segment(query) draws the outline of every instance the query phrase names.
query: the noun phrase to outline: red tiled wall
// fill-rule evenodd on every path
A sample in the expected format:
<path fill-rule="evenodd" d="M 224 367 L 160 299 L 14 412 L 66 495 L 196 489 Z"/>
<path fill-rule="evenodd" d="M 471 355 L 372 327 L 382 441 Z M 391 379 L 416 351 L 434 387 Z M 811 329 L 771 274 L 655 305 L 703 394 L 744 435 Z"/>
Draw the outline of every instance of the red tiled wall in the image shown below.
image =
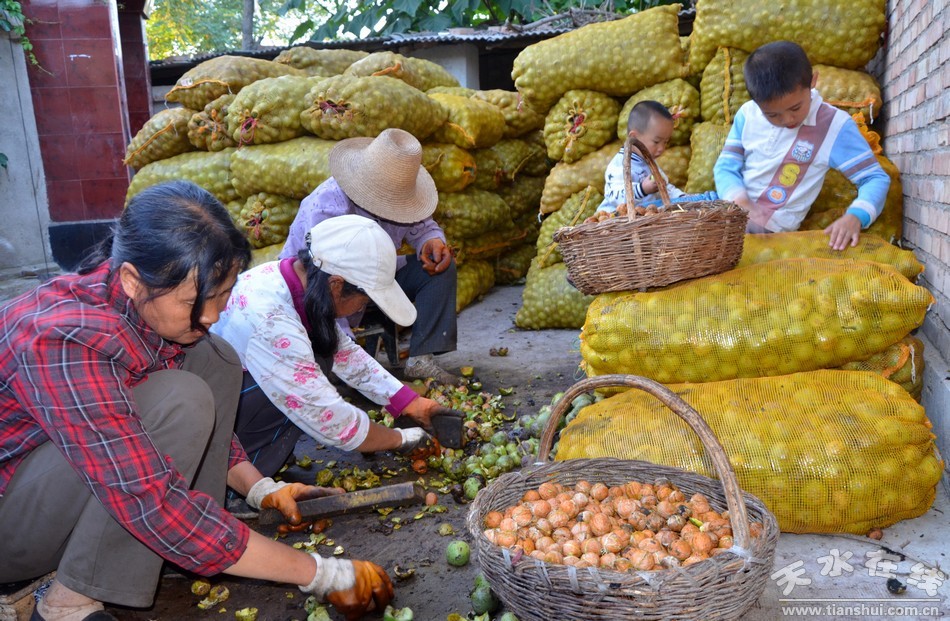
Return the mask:
<path fill-rule="evenodd" d="M 122 44 L 123 70 L 127 102 L 129 123 L 132 137 L 138 132 L 151 115 L 151 87 L 145 26 L 141 10 L 136 10 L 131 6 L 135 2 L 127 2 L 119 9 L 118 18 Z"/>
<path fill-rule="evenodd" d="M 950 33 L 950 7 L 947 3 L 924 0 L 888 0 L 888 37 L 886 52 L 873 69 L 881 82 L 884 101 L 884 152 L 899 168 L 903 185 L 905 218 L 904 233 L 906 244 L 926 266 L 920 282 L 934 294 L 936 302 L 928 314 L 923 327 L 924 332 L 946 360 L 950 358 L 950 217 Z"/>
<path fill-rule="evenodd" d="M 128 132 L 125 110 L 125 92 L 120 78 L 122 63 L 116 49 L 119 41 L 115 5 L 101 0 L 23 0 L 23 12 L 31 21 L 27 29 L 39 66 L 30 66 L 29 75 L 41 152 L 45 171 L 51 220 L 55 223 L 114 218 L 121 211 L 129 181 L 129 170 L 122 164 Z"/>

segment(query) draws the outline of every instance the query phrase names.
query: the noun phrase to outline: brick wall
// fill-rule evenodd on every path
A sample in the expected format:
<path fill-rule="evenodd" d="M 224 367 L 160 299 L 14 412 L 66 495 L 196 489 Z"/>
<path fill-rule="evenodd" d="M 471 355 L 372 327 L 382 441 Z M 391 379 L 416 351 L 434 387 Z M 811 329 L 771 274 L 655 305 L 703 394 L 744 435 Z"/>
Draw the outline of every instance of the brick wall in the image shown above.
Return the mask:
<path fill-rule="evenodd" d="M 895 163 L 901 172 L 904 196 L 904 245 L 913 250 L 926 267 L 920 282 L 934 294 L 936 301 L 925 320 L 923 331 L 945 360 L 950 360 L 950 213 L 950 33 L 950 5 L 946 1 L 914 0 L 887 0 L 888 28 L 886 50 L 870 68 L 881 82 L 884 100 L 883 131 L 885 155 Z"/>

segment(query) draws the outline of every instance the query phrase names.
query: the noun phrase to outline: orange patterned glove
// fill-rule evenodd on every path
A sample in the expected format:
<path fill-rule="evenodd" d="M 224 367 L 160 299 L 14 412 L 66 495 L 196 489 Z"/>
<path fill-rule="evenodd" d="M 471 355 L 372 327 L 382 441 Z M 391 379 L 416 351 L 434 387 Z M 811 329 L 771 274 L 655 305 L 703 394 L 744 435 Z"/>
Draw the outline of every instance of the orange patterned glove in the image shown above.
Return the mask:
<path fill-rule="evenodd" d="M 379 566 L 371 562 L 343 560 L 330 557 L 326 558 L 312 553 L 317 565 L 315 577 L 309 585 L 300 587 L 301 591 L 312 594 L 321 602 L 325 601 L 331 604 L 345 616 L 348 621 L 354 621 L 372 610 L 383 610 L 394 596 L 393 586 L 386 572 Z"/>
<path fill-rule="evenodd" d="M 291 525 L 300 523 L 301 518 L 296 501 L 337 494 L 346 492 L 341 488 L 327 488 L 307 485 L 300 483 L 276 482 L 268 477 L 264 477 L 252 486 L 247 495 L 246 500 L 249 506 L 258 510 L 271 508 L 280 511 Z"/>

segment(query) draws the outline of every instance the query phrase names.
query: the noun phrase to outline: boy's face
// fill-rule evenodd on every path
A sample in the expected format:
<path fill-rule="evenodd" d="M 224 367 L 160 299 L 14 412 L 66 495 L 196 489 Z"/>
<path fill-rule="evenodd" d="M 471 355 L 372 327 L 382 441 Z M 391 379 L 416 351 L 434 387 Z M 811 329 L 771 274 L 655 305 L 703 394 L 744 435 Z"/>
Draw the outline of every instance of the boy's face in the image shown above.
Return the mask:
<path fill-rule="evenodd" d="M 789 129 L 794 129 L 800 126 L 809 114 L 811 98 L 811 88 L 801 87 L 791 92 L 770 100 L 756 103 L 766 118 L 772 125 Z M 815 78 L 811 86 L 814 86 Z"/>
<path fill-rule="evenodd" d="M 636 129 L 630 132 L 645 145 L 650 153 L 654 158 L 658 158 L 666 149 L 674 130 L 674 124 L 671 119 L 667 119 L 655 114 L 650 118 L 645 131 L 639 133 Z"/>

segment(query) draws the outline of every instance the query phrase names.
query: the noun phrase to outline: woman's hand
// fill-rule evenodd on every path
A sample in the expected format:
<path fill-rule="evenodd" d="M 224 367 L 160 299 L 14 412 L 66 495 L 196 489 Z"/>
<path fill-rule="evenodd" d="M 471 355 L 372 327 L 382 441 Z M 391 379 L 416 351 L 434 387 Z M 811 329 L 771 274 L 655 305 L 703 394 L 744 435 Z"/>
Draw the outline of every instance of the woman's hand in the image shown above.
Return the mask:
<path fill-rule="evenodd" d="M 407 416 L 420 426 L 428 430 L 432 430 L 431 423 L 431 417 L 441 406 L 433 400 L 420 396 L 410 402 L 403 410 L 402 415 Z"/>
<path fill-rule="evenodd" d="M 433 238 L 426 241 L 423 245 L 420 253 L 419 253 L 424 270 L 431 275 L 435 275 L 444 271 L 448 268 L 452 260 L 452 255 L 451 250 L 441 238 Z"/>
<path fill-rule="evenodd" d="M 297 506 L 297 501 L 325 496 L 345 493 L 344 488 L 330 488 L 308 485 L 298 483 L 276 482 L 269 477 L 263 477 L 250 488 L 246 498 L 249 505 L 256 509 L 276 509 L 281 512 L 290 524 L 297 524 L 301 522 L 301 516 Z"/>

